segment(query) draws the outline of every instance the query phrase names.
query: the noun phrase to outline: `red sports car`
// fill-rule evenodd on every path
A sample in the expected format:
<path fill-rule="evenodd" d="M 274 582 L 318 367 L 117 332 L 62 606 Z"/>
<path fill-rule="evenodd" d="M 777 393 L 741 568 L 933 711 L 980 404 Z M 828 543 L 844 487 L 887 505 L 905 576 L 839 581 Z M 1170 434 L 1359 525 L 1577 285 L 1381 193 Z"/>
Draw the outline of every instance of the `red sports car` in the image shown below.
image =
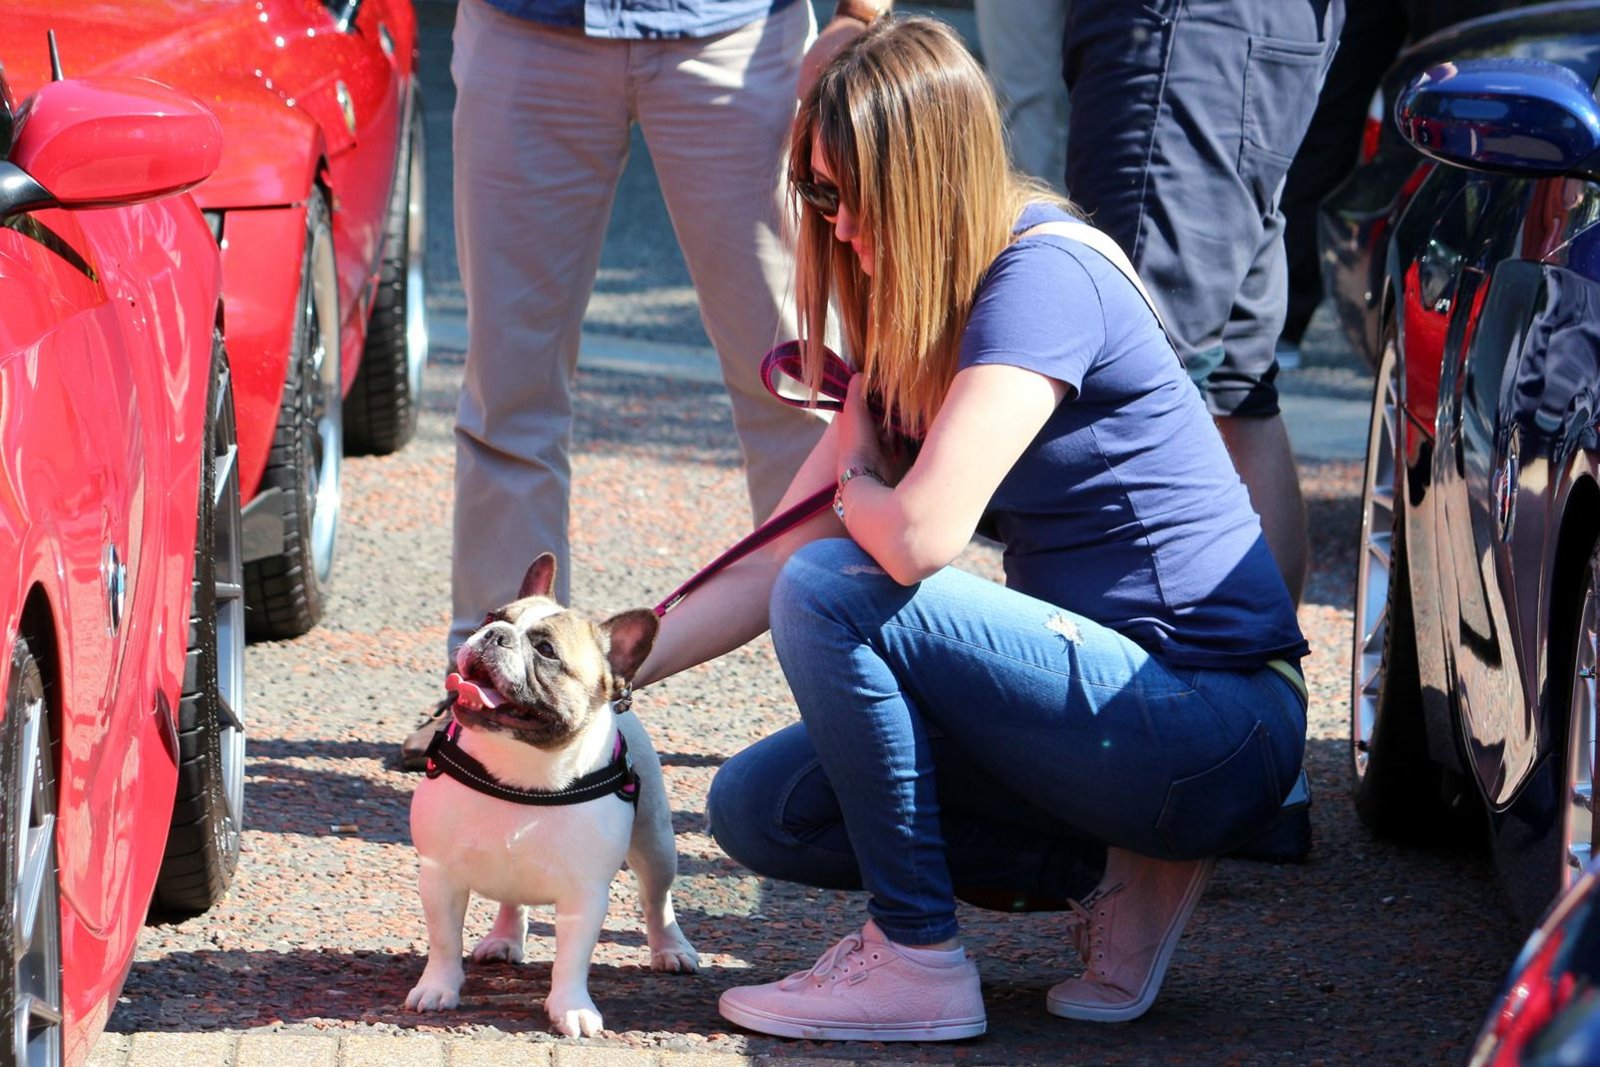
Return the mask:
<path fill-rule="evenodd" d="M 193 192 L 222 247 L 226 340 L 235 375 L 245 530 L 247 621 L 251 637 L 288 637 L 309 630 L 322 614 L 334 556 L 340 508 L 340 469 L 343 450 L 383 453 L 401 448 L 414 431 L 427 345 L 423 274 L 423 124 L 415 71 L 416 24 L 410 0 L 219 0 L 0 0 L 8 44 L 7 73 L 15 92 L 31 91 L 50 77 L 45 33 L 53 30 L 67 75 L 111 74 L 144 76 L 191 93 L 218 115 L 225 133 L 222 160 L 214 176 Z"/>
<path fill-rule="evenodd" d="M 243 784 L 243 561 L 232 381 L 220 327 L 225 320 L 219 249 L 187 189 L 214 171 L 222 152 L 222 126 L 192 97 L 142 78 L 101 76 L 48 83 L 18 107 L 0 78 L 0 691 L 0 874 L 6 896 L 0 924 L 0 1063 L 81 1063 L 112 1009 L 147 914 L 182 917 L 204 910 L 225 892 L 237 863 Z"/>

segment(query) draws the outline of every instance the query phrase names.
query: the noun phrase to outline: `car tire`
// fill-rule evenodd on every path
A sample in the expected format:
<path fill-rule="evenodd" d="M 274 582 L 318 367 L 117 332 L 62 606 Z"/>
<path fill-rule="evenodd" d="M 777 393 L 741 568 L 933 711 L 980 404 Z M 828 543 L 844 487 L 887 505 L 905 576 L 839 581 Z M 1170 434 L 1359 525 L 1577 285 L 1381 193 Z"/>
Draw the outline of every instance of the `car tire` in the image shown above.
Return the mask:
<path fill-rule="evenodd" d="M 167 844 L 150 911 L 154 921 L 176 921 L 202 913 L 221 898 L 231 882 L 239 857 L 242 819 L 245 738 L 243 546 L 237 437 L 230 369 L 220 336 L 214 340 L 212 380 L 209 391 L 198 515 L 185 674 L 178 715 L 178 781 Z"/>
<path fill-rule="evenodd" d="M 1351 716 L 1352 792 L 1359 819 L 1375 833 L 1417 841 L 1439 830 L 1448 810 L 1443 798 L 1442 770 L 1429 757 L 1423 712 L 1404 533 L 1402 482 L 1400 363 L 1393 325 L 1387 328 L 1380 349 L 1362 491 L 1362 521 L 1358 554 L 1352 659 Z"/>
<path fill-rule="evenodd" d="M 1583 571 L 1566 690 L 1568 706 L 1568 734 L 1565 765 L 1562 872 L 1557 886 L 1562 892 L 1575 883 L 1589 865 L 1596 839 L 1593 803 L 1597 729 L 1597 669 L 1600 659 L 1600 543 L 1591 550 Z"/>
<path fill-rule="evenodd" d="M 0 741 L 0 838 L 6 904 L 0 936 L 0 967 L 8 978 L 3 1063 L 60 1065 L 63 1061 L 63 1019 L 62 958 L 59 880 L 56 850 L 56 792 L 50 723 L 41 668 L 26 639 L 19 637 L 12 649 Z"/>
<path fill-rule="evenodd" d="M 416 430 L 429 343 L 425 297 L 426 199 L 426 160 L 423 110 L 420 92 L 413 90 L 409 119 L 386 219 L 381 272 L 360 365 L 345 404 L 345 444 L 351 454 L 389 454 L 409 443 Z"/>
<path fill-rule="evenodd" d="M 294 335 L 276 428 L 258 493 L 279 490 L 285 495 L 283 544 L 280 553 L 248 562 L 245 571 L 249 639 L 282 639 L 300 635 L 315 626 L 324 611 L 340 519 L 343 430 L 337 278 L 329 211 L 325 195 L 318 189 L 307 204 L 307 232 Z"/>

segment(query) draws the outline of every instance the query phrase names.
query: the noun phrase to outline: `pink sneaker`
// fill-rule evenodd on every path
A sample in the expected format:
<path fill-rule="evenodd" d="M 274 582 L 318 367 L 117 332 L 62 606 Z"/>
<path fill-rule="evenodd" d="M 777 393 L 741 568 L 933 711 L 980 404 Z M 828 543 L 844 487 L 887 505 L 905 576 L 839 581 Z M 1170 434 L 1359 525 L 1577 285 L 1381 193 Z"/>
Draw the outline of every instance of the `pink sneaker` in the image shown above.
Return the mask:
<path fill-rule="evenodd" d="M 1177 862 L 1160 860 L 1113 848 L 1108 850 L 1107 870 L 1099 887 L 1077 906 L 1071 919 L 1073 939 L 1087 967 L 1081 976 L 1058 983 L 1047 992 L 1047 1010 L 1054 1015 L 1081 1020 L 1109 1022 L 1133 1020 L 1146 1012 L 1155 1001 L 1177 942 L 1214 868 L 1214 860 Z"/>
<path fill-rule="evenodd" d="M 860 931 L 851 933 L 822 955 L 809 971 L 798 972 L 778 982 L 729 989 L 720 996 L 719 1011 L 724 1018 L 747 1029 L 776 1036 L 822 1040 L 927 1041 L 969 1038 L 985 1033 L 986 1020 L 977 967 L 963 954 L 957 962 L 944 965 L 927 963 L 889 942 L 870 920 Z"/>

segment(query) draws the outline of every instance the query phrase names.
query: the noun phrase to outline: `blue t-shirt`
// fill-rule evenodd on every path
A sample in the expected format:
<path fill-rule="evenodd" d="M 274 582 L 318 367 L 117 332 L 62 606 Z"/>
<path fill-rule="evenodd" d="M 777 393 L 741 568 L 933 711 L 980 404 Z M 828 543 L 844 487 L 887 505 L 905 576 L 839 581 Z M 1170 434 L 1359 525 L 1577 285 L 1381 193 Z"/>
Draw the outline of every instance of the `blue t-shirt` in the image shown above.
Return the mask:
<path fill-rule="evenodd" d="M 958 365 L 1003 364 L 1026 368 L 1067 384 L 1069 392 L 996 490 L 988 517 L 1003 547 L 1007 585 L 1113 628 L 1171 665 L 1250 669 L 1275 658 L 1298 659 L 1308 652 L 1292 603 L 1248 497 L 1199 393 L 1136 288 L 1113 264 L 1081 242 L 1037 234 L 1019 239 L 999 254 L 982 280 L 961 345 Z M 1037 203 L 1023 213 L 1016 230 L 1071 218 L 1054 207 Z"/>
<path fill-rule="evenodd" d="M 552 26 L 582 28 L 587 36 L 618 39 L 665 39 L 706 37 L 737 29 L 788 6 L 793 0 L 487 0 L 491 5 L 508 14 Z"/>

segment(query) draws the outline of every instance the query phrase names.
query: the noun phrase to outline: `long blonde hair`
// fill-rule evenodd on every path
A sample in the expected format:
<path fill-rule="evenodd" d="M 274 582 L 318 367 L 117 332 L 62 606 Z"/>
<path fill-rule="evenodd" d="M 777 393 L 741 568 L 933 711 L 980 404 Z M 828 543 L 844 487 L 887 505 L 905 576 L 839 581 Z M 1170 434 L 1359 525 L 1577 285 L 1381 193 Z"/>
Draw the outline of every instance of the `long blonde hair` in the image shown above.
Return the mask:
<path fill-rule="evenodd" d="M 982 277 L 996 255 L 1010 243 L 1013 224 L 1026 203 L 1043 200 L 1076 210 L 1046 187 L 1015 172 L 1008 164 L 999 106 L 986 74 L 953 31 L 938 19 L 892 16 L 878 21 L 830 62 L 803 100 L 791 138 L 789 199 L 797 236 L 797 300 L 808 378 L 814 384 L 820 377 L 823 337 L 830 296 L 835 297 L 845 337 L 856 364 L 885 404 L 885 425 L 896 416 L 907 432 L 919 437 L 938 410 L 956 372 L 960 340 Z M 864 275 L 856 258 L 834 238 L 833 224 L 795 194 L 793 181 L 811 179 L 814 138 L 873 252 L 873 276 Z"/>

